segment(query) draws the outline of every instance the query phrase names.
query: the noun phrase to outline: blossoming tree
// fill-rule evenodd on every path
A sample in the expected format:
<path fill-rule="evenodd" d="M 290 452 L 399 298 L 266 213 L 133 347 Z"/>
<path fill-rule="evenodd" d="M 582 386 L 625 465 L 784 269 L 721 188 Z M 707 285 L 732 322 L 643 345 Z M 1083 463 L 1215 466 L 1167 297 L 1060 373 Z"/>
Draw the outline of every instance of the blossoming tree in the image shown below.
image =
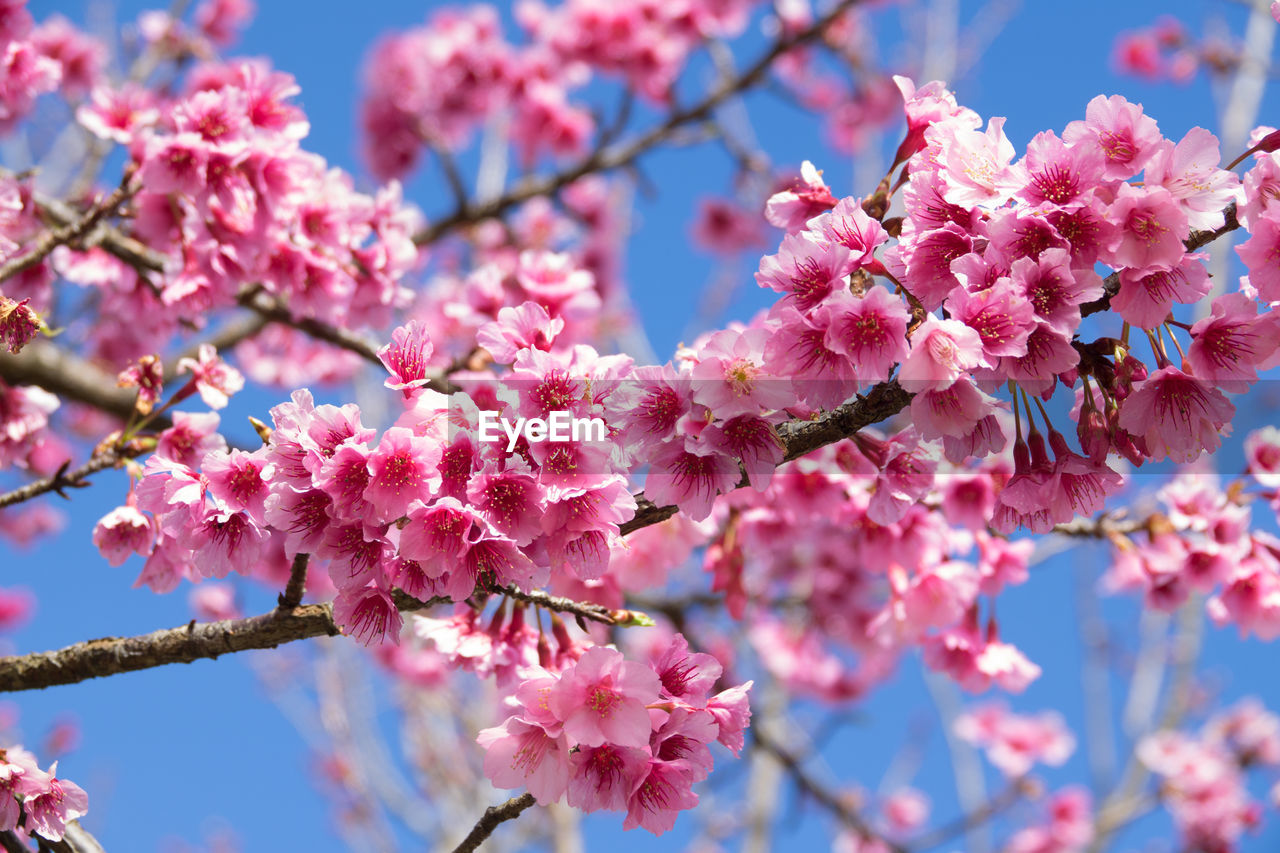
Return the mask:
<path fill-rule="evenodd" d="M 1280 764 L 1280 720 L 1255 701 L 1215 709 L 1196 680 L 1194 648 L 1202 617 L 1260 643 L 1280 636 L 1280 539 L 1268 531 L 1280 506 L 1280 429 L 1249 430 L 1243 474 L 1219 478 L 1212 463 L 1262 374 L 1280 364 L 1280 131 L 1255 124 L 1279 6 L 1252 2 L 1241 42 L 1200 39 L 1170 20 L 1120 38 L 1115 55 L 1126 72 L 1180 80 L 1204 70 L 1231 85 L 1221 128 L 1168 136 L 1139 102 L 1104 92 L 1021 146 L 947 87 L 864 49 L 887 3 L 728 0 L 585 0 L 447 9 L 371 49 L 359 119 L 367 176 L 353 178 L 308 149 L 309 124 L 288 71 L 232 51 L 253 11 L 246 0 L 203 0 L 190 12 L 147 12 L 116 42 L 0 1 L 0 131 L 35 154 L 0 173 L 0 532 L 15 541 L 53 535 L 52 504 L 90 487 L 118 498 L 92 529 L 67 529 L 156 595 L 187 587 L 199 618 L 179 627 L 0 657 L 0 691 L 28 691 L 310 640 L 308 653 L 253 658 L 278 699 L 286 690 L 272 666 L 312 673 L 346 839 L 356 848 L 391 849 L 390 821 L 441 848 L 545 843 L 572 850 L 582 813 L 615 812 L 609 827 L 758 850 L 775 840 L 779 791 L 819 807 L 839 851 L 914 853 L 940 848 L 1055 853 L 1105 850 L 1133 823 L 1178 834 L 1177 850 L 1233 851 L 1266 817 L 1255 788 Z M 1037 585 L 1035 563 L 1087 541 L 1110 561 L 1088 578 L 1141 603 L 1147 639 L 1132 664 L 1125 761 L 1091 749 L 1088 780 L 1050 790 L 1037 773 L 1070 761 L 1078 738 L 1055 709 L 1013 711 L 1008 696 L 1049 678 L 996 615 L 1013 588 Z M 655 149 L 716 143 L 739 170 L 734 196 L 704 202 L 691 238 L 724 257 L 751 255 L 771 307 L 719 329 L 709 321 L 673 353 L 650 354 L 626 291 L 629 188 L 651 183 L 640 168 Z M 794 721 L 864 706 L 902 669 L 928 673 L 959 781 L 959 817 L 932 817 L 929 794 L 895 777 L 871 795 L 857 759 Z M 0 842 L 6 850 L 98 851 L 89 796 L 53 759 L 12 740 L 0 749 Z M 829 136 L 795 172 L 780 175 L 752 141 L 745 94 L 768 85 L 824 119 Z M 395 694 L 405 751 L 392 768 L 349 701 L 372 678 Z M 875 164 L 880 147 L 891 153 L 864 188 L 836 189 L 813 163 L 849 154 Z M 268 611 L 242 616 L 231 575 L 277 595 Z M 1085 734 L 1110 742 L 1112 708 L 1099 697 Z M 13 590 L 0 599 L 0 627 L 21 619 L 31 603 Z M 414 207 L 399 184 L 424 173 L 434 193 Z M 251 414 L 252 431 L 221 419 L 233 404 Z M 988 797 L 980 759 L 1008 782 Z M 407 771 L 409 793 L 370 781 Z M 1169 814 L 1173 830 L 1143 822 L 1153 810 Z"/>

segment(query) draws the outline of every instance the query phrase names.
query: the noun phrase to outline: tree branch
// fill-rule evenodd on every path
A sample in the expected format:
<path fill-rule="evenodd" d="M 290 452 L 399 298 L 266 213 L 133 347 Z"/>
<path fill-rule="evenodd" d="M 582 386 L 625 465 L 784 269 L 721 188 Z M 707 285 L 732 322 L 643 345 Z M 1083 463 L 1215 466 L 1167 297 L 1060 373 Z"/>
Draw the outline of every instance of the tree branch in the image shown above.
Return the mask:
<path fill-rule="evenodd" d="M 906 847 L 880 836 L 869 826 L 859 813 L 832 791 L 812 778 L 802 765 L 799 759 L 753 726 L 751 730 L 753 743 L 776 758 L 792 778 L 798 789 L 832 814 L 840 823 L 866 841 L 877 841 L 892 853 L 906 853 Z"/>
<path fill-rule="evenodd" d="M 65 498 L 64 488 L 79 488 L 88 485 L 88 477 L 97 472 L 114 466 L 120 461 L 140 455 L 148 450 L 143 442 L 133 441 L 127 443 L 121 448 L 110 448 L 97 454 L 80 466 L 71 470 L 65 470 L 66 465 L 51 477 L 40 479 L 6 493 L 0 495 L 0 509 L 17 504 L 55 490 Z"/>
<path fill-rule="evenodd" d="M 589 174 L 626 167 L 648 151 L 666 140 L 678 129 L 704 121 L 723 102 L 757 84 L 781 56 L 793 49 L 820 38 L 846 10 L 857 4 L 861 0 L 842 0 L 827 13 L 803 29 L 777 40 L 770 49 L 740 74 L 725 81 L 692 106 L 672 112 L 663 122 L 628 142 L 597 149 L 578 163 L 560 172 L 547 176 L 528 178 L 501 196 L 480 204 L 458 206 L 452 214 L 428 226 L 413 238 L 418 245 L 429 245 L 459 227 L 499 216 L 511 207 L 538 196 L 552 196 L 568 185 Z"/>
<path fill-rule="evenodd" d="M 868 393 L 813 420 L 793 420 L 779 426 L 778 432 L 784 448 L 784 461 L 791 461 L 812 451 L 856 434 L 861 429 L 889 418 L 901 411 L 910 403 L 913 395 L 905 390 L 893 379 L 876 385 Z M 633 519 L 619 526 L 624 535 L 667 519 L 677 512 L 677 506 L 656 506 L 641 493 L 636 496 L 637 510 Z M 739 488 L 748 484 L 745 478 L 738 483 Z"/>
<path fill-rule="evenodd" d="M 89 405 L 127 422 L 134 409 L 137 394 L 136 390 L 117 387 L 116 378 L 89 361 L 46 340 L 37 339 L 32 341 L 18 354 L 0 354 L 0 379 L 11 385 L 37 385 L 56 395 Z"/>
<path fill-rule="evenodd" d="M 503 822 L 517 818 L 523 812 L 534 805 L 536 801 L 532 794 L 526 792 L 520 796 L 510 799 L 498 806 L 489 807 L 470 832 L 454 849 L 451 853 L 473 853 L 496 829 Z"/>
<path fill-rule="evenodd" d="M 40 263 L 58 246 L 78 242 L 105 218 L 114 213 L 140 186 L 132 183 L 134 172 L 132 168 L 127 168 L 118 187 L 107 196 L 95 204 L 82 216 L 65 220 L 60 217 L 54 217 L 57 226 L 42 233 L 34 240 L 30 250 L 23 254 L 10 259 L 0 267 L 0 283 Z"/>
<path fill-rule="evenodd" d="M 331 604 L 303 605 L 290 611 L 277 610 L 259 616 L 205 623 L 192 622 L 187 625 L 127 638 L 106 638 L 80 643 L 55 651 L 0 658 L 0 692 L 20 691 L 81 682 L 90 679 L 177 663 L 188 663 L 244 650 L 272 648 L 289 641 L 318 636 L 335 636 L 341 633 L 333 618 Z"/>

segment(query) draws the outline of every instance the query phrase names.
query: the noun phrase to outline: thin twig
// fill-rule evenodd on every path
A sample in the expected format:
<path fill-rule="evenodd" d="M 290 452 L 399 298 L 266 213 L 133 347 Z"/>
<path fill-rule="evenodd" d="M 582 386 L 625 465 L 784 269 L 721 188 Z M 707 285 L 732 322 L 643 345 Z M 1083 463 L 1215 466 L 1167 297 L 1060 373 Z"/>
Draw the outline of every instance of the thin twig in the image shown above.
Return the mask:
<path fill-rule="evenodd" d="M 865 840 L 879 842 L 892 853 L 906 853 L 906 848 L 875 833 L 858 812 L 836 794 L 810 776 L 798 758 L 776 743 L 754 725 L 751 729 L 753 743 L 776 758 L 792 778 L 798 789 L 829 812 L 842 824 Z"/>
<path fill-rule="evenodd" d="M 84 215 L 43 232 L 35 239 L 27 252 L 9 260 L 0 267 L 0 283 L 40 263 L 57 247 L 78 242 L 105 218 L 113 214 L 141 186 L 132 182 L 134 173 L 132 169 L 127 169 L 118 187 L 103 199 L 92 206 Z"/>
<path fill-rule="evenodd" d="M 477 822 L 469 834 L 454 848 L 453 853 L 473 853 L 496 829 L 503 822 L 514 819 L 537 802 L 531 793 L 526 792 L 520 796 L 508 800 L 501 805 L 488 807 L 484 814 Z"/>
<path fill-rule="evenodd" d="M 665 141 L 676 131 L 704 120 L 723 102 L 758 83 L 779 58 L 795 48 L 820 38 L 846 11 L 861 0 L 842 0 L 828 12 L 803 29 L 779 39 L 765 53 L 738 75 L 721 84 L 692 106 L 674 111 L 661 123 L 628 142 L 597 149 L 573 166 L 552 175 L 526 179 L 501 196 L 480 204 L 460 206 L 451 214 L 431 224 L 414 237 L 418 245 L 431 244 L 459 227 L 499 216 L 510 208 L 535 197 L 550 196 L 588 174 L 626 167 L 652 148 Z"/>
<path fill-rule="evenodd" d="M 77 468 L 69 470 L 60 470 L 50 477 L 40 479 L 6 493 L 0 495 L 0 509 L 20 503 L 46 493 L 55 491 L 65 497 L 64 489 L 85 487 L 90 475 L 114 466 L 122 460 L 140 455 L 146 451 L 146 445 L 140 442 L 128 442 L 121 448 L 111 448 L 99 453 Z"/>

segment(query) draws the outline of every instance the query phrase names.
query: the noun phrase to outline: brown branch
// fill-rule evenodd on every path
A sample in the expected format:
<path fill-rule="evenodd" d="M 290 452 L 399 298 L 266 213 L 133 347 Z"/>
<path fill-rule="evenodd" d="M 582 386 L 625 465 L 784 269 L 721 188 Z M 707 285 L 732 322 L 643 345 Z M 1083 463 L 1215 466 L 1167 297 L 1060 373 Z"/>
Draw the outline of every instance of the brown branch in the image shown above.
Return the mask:
<path fill-rule="evenodd" d="M 146 442 L 132 441 L 119 448 L 110 448 L 97 454 L 76 469 L 66 470 L 66 465 L 51 477 L 41 479 L 0 495 L 0 508 L 11 506 L 34 498 L 45 493 L 56 491 L 64 497 L 63 489 L 87 487 L 90 475 L 114 466 L 125 459 L 132 458 L 148 451 L 149 447 Z"/>
<path fill-rule="evenodd" d="M 272 648 L 290 641 L 319 636 L 335 636 L 341 633 L 333 618 L 331 605 L 327 603 L 301 606 L 289 611 L 278 610 L 252 617 L 203 623 L 193 621 L 186 625 L 128 638 L 107 638 L 83 642 L 55 651 L 0 658 L 0 692 L 38 689 L 175 663 L 187 663 L 245 650 Z"/>
<path fill-rule="evenodd" d="M 56 217 L 57 226 L 43 232 L 34 240 L 28 252 L 10 259 L 0 267 L 0 283 L 40 263 L 58 246 L 77 243 L 105 218 L 115 213 L 118 209 L 140 186 L 131 182 L 135 171 L 131 168 L 126 170 L 118 187 L 107 196 L 92 206 L 84 215 L 66 220 Z"/>
<path fill-rule="evenodd" d="M 801 760 L 765 735 L 757 725 L 750 728 L 753 744 L 773 756 L 785 769 L 799 790 L 834 816 L 840 823 L 863 839 L 869 841 L 878 841 L 892 853 L 907 853 L 906 848 L 877 834 L 859 813 L 844 800 L 825 786 L 818 782 L 804 769 Z"/>
<path fill-rule="evenodd" d="M 11 385 L 37 385 L 56 395 L 84 403 L 127 422 L 133 412 L 137 395 L 135 390 L 117 387 L 116 378 L 91 362 L 48 341 L 38 339 L 31 342 L 17 355 L 0 354 L 0 379 Z"/>
<path fill-rule="evenodd" d="M 250 289 L 240 295 L 237 302 L 267 320 L 294 328 L 312 337 L 358 354 L 367 361 L 381 366 L 382 362 L 377 354 L 377 346 L 363 337 L 352 332 L 311 318 L 295 317 L 284 304 L 269 298 L 256 289 Z"/>
<path fill-rule="evenodd" d="M 287 587 L 279 599 L 279 606 L 271 612 L 251 617 L 202 623 L 192 621 L 186 625 L 126 638 L 109 638 L 82 642 L 51 652 L 39 652 L 0 658 L 0 693 L 49 687 L 177 663 L 188 663 L 233 652 L 276 647 L 284 643 L 320 636 L 336 636 L 342 633 L 329 603 L 300 605 L 308 562 L 307 554 L 295 557 Z M 630 610 L 609 610 L 599 605 L 505 587 L 494 591 L 550 609 L 613 625 L 644 624 L 645 615 Z M 391 591 L 394 604 L 400 611 L 414 611 L 453 601 L 442 596 L 423 601 L 397 589 Z"/>
<path fill-rule="evenodd" d="M 528 178 L 500 196 L 484 203 L 458 206 L 452 214 L 429 225 L 414 238 L 418 245 L 431 244 L 459 227 L 497 217 L 512 207 L 535 197 L 553 195 L 568 185 L 589 174 L 627 167 L 648 151 L 665 141 L 676 131 L 707 119 L 721 103 L 757 84 L 779 58 L 789 51 L 820 38 L 846 10 L 857 4 L 860 0 L 842 0 L 827 13 L 803 29 L 778 39 L 770 49 L 740 74 L 725 81 L 692 106 L 672 112 L 665 121 L 625 143 L 598 148 L 578 163 L 552 175 Z"/>
<path fill-rule="evenodd" d="M 309 558 L 309 554 L 301 553 L 294 556 L 291 571 L 285 590 L 278 599 L 278 610 L 283 611 L 291 611 L 300 606 L 305 592 L 305 587 Z"/>
<path fill-rule="evenodd" d="M 496 829 L 503 822 L 517 818 L 523 812 L 534 805 L 536 801 L 532 794 L 526 792 L 520 796 L 510 799 L 498 806 L 492 806 L 487 809 L 468 835 L 454 848 L 453 853 L 473 853 Z"/>

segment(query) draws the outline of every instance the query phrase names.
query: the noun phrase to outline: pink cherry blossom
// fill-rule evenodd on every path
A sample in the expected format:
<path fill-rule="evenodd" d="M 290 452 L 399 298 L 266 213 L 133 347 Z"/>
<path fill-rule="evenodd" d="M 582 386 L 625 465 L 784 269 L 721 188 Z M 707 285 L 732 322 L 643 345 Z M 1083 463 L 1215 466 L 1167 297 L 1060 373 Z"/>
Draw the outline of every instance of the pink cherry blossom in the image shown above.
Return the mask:
<path fill-rule="evenodd" d="M 624 660 L 620 652 L 600 646 L 588 650 L 574 667 L 564 672 L 549 700 L 563 724 L 565 733 L 575 742 L 590 746 L 599 746 L 607 742 L 622 746 L 643 747 L 649 743 L 650 724 L 645 705 L 657 699 L 660 680 L 653 670 L 642 664 Z"/>

